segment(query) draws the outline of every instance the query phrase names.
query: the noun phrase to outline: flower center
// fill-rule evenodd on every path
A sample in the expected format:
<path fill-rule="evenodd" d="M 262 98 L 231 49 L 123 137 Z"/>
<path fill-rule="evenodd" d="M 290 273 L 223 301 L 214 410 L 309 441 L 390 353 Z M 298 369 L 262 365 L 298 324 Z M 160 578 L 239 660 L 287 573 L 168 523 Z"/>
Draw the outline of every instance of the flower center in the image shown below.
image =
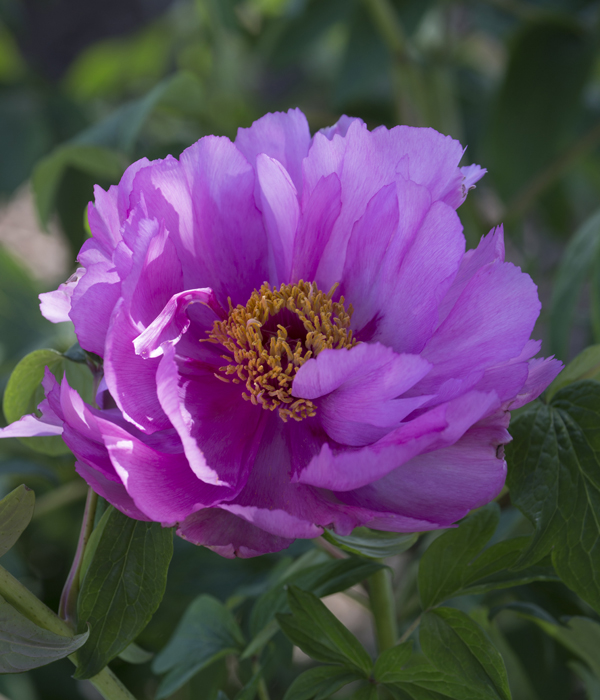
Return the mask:
<path fill-rule="evenodd" d="M 234 308 L 229 300 L 229 314 L 227 320 L 215 322 L 207 341 L 223 345 L 231 355 L 221 356 L 229 362 L 214 375 L 225 382 L 245 383 L 246 390 L 242 394 L 243 398 L 270 411 L 277 409 L 281 418 L 286 421 L 290 418 L 299 421 L 316 413 L 316 407 L 312 401 L 291 396 L 292 384 L 297 371 L 309 358 L 314 357 L 326 348 L 350 348 L 357 344 L 350 329 L 352 306 L 345 308 L 343 296 L 338 302 L 331 301 L 337 284 L 326 294 L 319 290 L 316 284 L 300 281 L 296 284 L 282 284 L 278 290 L 265 282 L 259 290 L 253 292 L 245 307 L 240 305 Z"/>

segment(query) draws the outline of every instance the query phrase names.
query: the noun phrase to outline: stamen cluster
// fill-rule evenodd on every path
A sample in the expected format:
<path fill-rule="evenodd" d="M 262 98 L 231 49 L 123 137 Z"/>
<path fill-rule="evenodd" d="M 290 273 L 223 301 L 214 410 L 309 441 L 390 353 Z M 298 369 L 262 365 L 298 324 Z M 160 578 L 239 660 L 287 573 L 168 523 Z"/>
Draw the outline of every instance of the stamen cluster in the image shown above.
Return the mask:
<path fill-rule="evenodd" d="M 324 349 L 350 348 L 357 344 L 350 329 L 352 306 L 345 308 L 343 296 L 336 303 L 332 300 L 337 284 L 326 294 L 319 290 L 316 284 L 300 280 L 297 284 L 284 284 L 273 290 L 267 282 L 252 293 L 245 307 L 240 305 L 233 307 L 229 300 L 229 317 L 223 321 L 216 321 L 207 340 L 224 346 L 233 355 L 221 355 L 229 362 L 214 375 L 225 382 L 245 383 L 246 390 L 242 394 L 243 398 L 272 411 L 277 409 L 281 418 L 286 421 L 290 418 L 298 421 L 316 414 L 316 408 L 312 401 L 291 396 L 292 384 L 297 371 L 308 359 L 317 355 Z"/>

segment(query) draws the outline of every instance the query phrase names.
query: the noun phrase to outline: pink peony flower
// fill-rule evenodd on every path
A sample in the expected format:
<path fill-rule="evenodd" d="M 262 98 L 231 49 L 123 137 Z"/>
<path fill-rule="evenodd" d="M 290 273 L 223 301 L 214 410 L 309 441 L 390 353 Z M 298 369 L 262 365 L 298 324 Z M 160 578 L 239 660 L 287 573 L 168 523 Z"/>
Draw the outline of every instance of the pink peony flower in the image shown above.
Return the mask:
<path fill-rule="evenodd" d="M 42 313 L 53 322 L 72 320 L 81 346 L 105 360 L 97 408 L 85 404 L 73 389 L 47 372 L 42 420 L 28 416 L 4 430 L 4 436 L 60 433 L 77 458 L 77 472 L 101 495 L 129 516 L 177 526 L 178 535 L 228 556 L 247 557 L 284 548 L 296 538 L 314 538 L 326 527 L 346 535 L 357 525 L 406 533 L 446 527 L 495 497 L 504 485 L 506 467 L 501 446 L 508 441 L 509 411 L 537 397 L 562 368 L 554 359 L 533 359 L 541 344 L 529 338 L 541 307 L 531 278 L 504 260 L 503 232 L 497 227 L 468 253 L 456 210 L 485 171 L 478 166 L 457 167 L 464 151 L 458 142 L 431 129 L 404 127 L 368 129 L 362 121 L 346 117 L 311 138 L 305 117 L 299 110 L 266 115 L 231 141 L 207 135 L 177 158 L 135 162 L 108 193 L 97 187 L 88 215 L 93 236 L 79 252 L 80 270 L 64 285 L 42 297 Z"/>

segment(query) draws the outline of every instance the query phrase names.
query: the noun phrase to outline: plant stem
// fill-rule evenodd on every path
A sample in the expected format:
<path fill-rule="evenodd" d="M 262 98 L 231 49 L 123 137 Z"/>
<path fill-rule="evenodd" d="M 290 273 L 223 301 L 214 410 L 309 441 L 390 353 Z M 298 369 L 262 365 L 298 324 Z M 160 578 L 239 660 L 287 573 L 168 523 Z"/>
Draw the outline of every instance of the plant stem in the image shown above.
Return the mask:
<path fill-rule="evenodd" d="M 270 700 L 268 689 L 265 681 L 264 676 L 261 675 L 258 685 L 257 689 L 257 693 L 260 700 Z M 259 667 L 258 660 L 253 663 L 253 669 L 254 673 L 258 673 Z"/>
<path fill-rule="evenodd" d="M 74 625 L 76 624 L 77 599 L 80 587 L 79 576 L 86 545 L 93 530 L 96 508 L 98 500 L 97 494 L 90 488 L 88 488 L 87 498 L 77 548 L 68 578 L 63 589 L 59 606 L 59 616 Z"/>
<path fill-rule="evenodd" d="M 397 640 L 397 625 L 394 595 L 392 587 L 391 572 L 386 567 L 369 576 L 369 594 L 374 620 L 378 648 L 380 653 L 396 644 Z"/>
<path fill-rule="evenodd" d="M 69 625 L 51 610 L 22 584 L 6 570 L 0 566 L 0 593 L 5 600 L 33 622 L 44 629 L 66 637 L 74 637 L 74 631 Z M 107 666 L 95 676 L 88 680 L 99 692 L 105 700 L 136 700 L 133 696 L 109 668 Z M 67 657 L 77 666 L 77 652 Z"/>

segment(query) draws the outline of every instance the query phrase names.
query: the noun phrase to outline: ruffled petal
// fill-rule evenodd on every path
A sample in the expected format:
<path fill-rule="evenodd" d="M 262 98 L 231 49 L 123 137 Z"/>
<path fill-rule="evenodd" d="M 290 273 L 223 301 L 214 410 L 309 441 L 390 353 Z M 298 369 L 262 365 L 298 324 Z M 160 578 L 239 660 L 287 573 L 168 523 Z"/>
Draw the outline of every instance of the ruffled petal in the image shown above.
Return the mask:
<path fill-rule="evenodd" d="M 43 418 L 39 418 L 32 414 L 28 414 L 4 428 L 0 428 L 0 438 L 8 438 L 15 437 L 19 438 L 26 437 L 36 437 L 62 435 L 63 431 L 63 427 L 62 422 L 56 424 Z"/>
<path fill-rule="evenodd" d="M 440 528 L 448 527 L 466 515 L 469 511 L 493 500 L 503 488 L 506 475 L 506 462 L 498 455 L 498 430 L 503 437 L 502 443 L 511 440 L 505 428 L 508 424 L 509 414 L 499 414 L 495 427 L 475 425 L 454 445 L 416 456 L 382 478 L 355 491 L 338 495 L 346 502 L 381 512 L 380 522 L 372 521 L 370 527 L 384 526 L 389 513 L 430 521 Z"/>
<path fill-rule="evenodd" d="M 299 370 L 293 382 L 292 395 L 317 401 L 317 414 L 327 434 L 338 443 L 355 446 L 370 444 L 380 439 L 392 429 L 397 427 L 404 418 L 425 403 L 428 397 L 405 399 L 400 398 L 403 393 L 426 375 L 432 366 L 417 355 L 399 355 L 383 345 L 362 343 L 351 349 L 324 350 L 316 358 L 308 360 Z"/>
<path fill-rule="evenodd" d="M 477 248 L 466 252 L 461 262 L 458 272 L 439 307 L 439 324 L 443 321 L 454 306 L 463 290 L 479 269 L 486 265 L 497 261 L 504 262 L 505 256 L 503 227 L 499 225 L 482 238 Z"/>
<path fill-rule="evenodd" d="M 296 188 L 286 170 L 278 161 L 263 154 L 259 154 L 256 160 L 256 166 L 260 198 L 259 205 L 265 220 L 266 229 L 269 239 L 269 281 L 273 284 L 288 283 L 290 276 L 295 235 L 300 214 Z"/>
<path fill-rule="evenodd" d="M 211 508 L 199 511 L 188 517 L 177 530 L 177 534 L 184 539 L 198 545 L 203 545 L 222 556 L 229 558 L 237 557 L 246 558 L 257 556 L 287 548 L 294 540 L 288 539 L 271 534 L 232 514 L 217 508 Z"/>
<path fill-rule="evenodd" d="M 132 256 L 131 271 L 123 283 L 122 296 L 127 300 L 129 311 L 133 321 L 147 326 L 156 318 L 170 298 L 184 287 L 182 269 L 175 247 L 165 226 L 156 220 L 143 219 L 136 228 L 137 233 Z"/>
<path fill-rule="evenodd" d="M 290 282 L 301 280 L 315 280 L 319 263 L 341 209 L 341 185 L 336 172 L 325 177 L 321 178 L 311 193 L 302 197 L 301 214 L 297 232 L 294 242 Z"/>
<path fill-rule="evenodd" d="M 321 451 L 295 479 L 303 483 L 337 492 L 357 489 L 383 477 L 394 469 L 420 454 L 444 448 L 457 442 L 471 426 L 498 408 L 500 403 L 495 391 L 488 394 L 473 391 L 432 409 L 389 433 L 375 444 L 360 448 L 343 448 L 325 443 Z"/>
<path fill-rule="evenodd" d="M 108 479 L 101 473 L 94 468 L 80 461 L 76 461 L 75 468 L 77 472 L 97 494 L 104 498 L 117 509 L 132 519 L 146 521 L 151 521 L 149 517 L 139 510 L 121 482 L 116 482 Z"/>
<path fill-rule="evenodd" d="M 422 355 L 434 365 L 433 370 L 412 390 L 421 393 L 434 393 L 443 381 L 450 378 L 460 378 L 478 370 L 484 370 L 519 356 L 529 339 L 540 310 L 536 287 L 529 276 L 511 264 L 497 261 L 484 266 L 475 273 L 463 290 L 456 303 L 444 321 L 437 329 L 423 350 Z"/>
<path fill-rule="evenodd" d="M 156 374 L 159 358 L 145 359 L 135 352 L 134 342 L 140 333 L 140 328 L 135 325 L 128 314 L 124 301 L 121 299 L 114 311 L 104 353 L 104 371 L 107 386 L 114 400 L 127 419 L 139 428 L 149 433 L 170 428 L 171 424 L 161 407 L 157 397 L 156 382 Z"/>
<path fill-rule="evenodd" d="M 53 323 L 57 323 L 70 321 L 71 299 L 74 291 L 79 281 L 85 272 L 84 268 L 78 268 L 65 283 L 59 285 L 57 290 L 45 293 L 39 294 L 40 304 L 40 311 L 45 318 Z"/>
<path fill-rule="evenodd" d="M 303 181 L 302 174 L 302 162 L 308 152 L 311 141 L 308 123 L 303 113 L 297 109 L 290 109 L 287 113 L 279 112 L 267 114 L 253 123 L 251 127 L 238 129 L 235 145 L 254 168 L 258 154 L 264 154 L 279 161 L 289 174 L 298 192 L 302 192 Z"/>
<path fill-rule="evenodd" d="M 198 510 L 215 504 L 234 495 L 229 488 L 205 483 L 196 477 L 190 468 L 184 453 L 164 453 L 150 447 L 123 429 L 113 423 L 97 418 L 98 426 L 104 443 L 116 472 L 138 509 L 154 521 L 162 522 L 166 526 L 172 526 Z"/>
<path fill-rule="evenodd" d="M 86 269 L 73 291 L 69 316 L 74 324 L 77 337 L 82 348 L 103 357 L 107 333 L 112 312 L 120 296 L 121 281 L 111 262 L 100 262 Z"/>
<path fill-rule="evenodd" d="M 558 375 L 562 370 L 564 366 L 560 361 L 552 357 L 550 358 L 539 358 L 531 360 L 528 364 L 528 375 L 525 383 L 514 400 L 510 402 L 509 407 L 512 411 L 521 407 L 537 398 L 551 383 Z"/>
<path fill-rule="evenodd" d="M 225 485 L 237 491 L 244 485 L 259 446 L 264 426 L 264 412 L 249 402 L 243 401 L 239 384 L 225 383 L 216 378 L 212 369 L 194 361 L 176 356 L 174 348 L 166 344 L 156 378 L 156 385 L 161 406 L 180 436 L 191 469 L 197 477 L 208 484 Z"/>
<path fill-rule="evenodd" d="M 165 345 L 176 345 L 189 328 L 192 322 L 189 311 L 189 307 L 194 304 L 201 304 L 207 307 L 213 312 L 215 320 L 227 318 L 227 314 L 218 303 L 212 290 L 208 288 L 187 290 L 174 295 L 168 302 L 151 324 L 140 334 L 134 339 L 133 344 L 136 353 L 144 358 L 154 358 L 159 357 L 163 354 Z"/>

